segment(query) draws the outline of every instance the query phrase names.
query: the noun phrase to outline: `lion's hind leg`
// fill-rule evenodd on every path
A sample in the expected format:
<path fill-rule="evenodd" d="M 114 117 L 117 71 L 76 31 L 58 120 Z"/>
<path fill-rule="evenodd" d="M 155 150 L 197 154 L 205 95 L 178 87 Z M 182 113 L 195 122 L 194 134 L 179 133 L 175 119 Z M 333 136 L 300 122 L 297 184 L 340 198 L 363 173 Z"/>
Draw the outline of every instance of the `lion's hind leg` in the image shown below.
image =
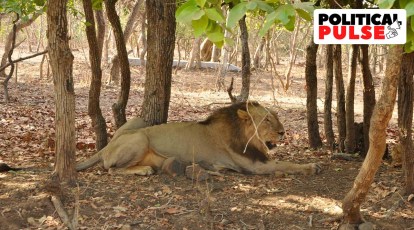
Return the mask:
<path fill-rule="evenodd" d="M 310 175 L 319 174 L 322 170 L 321 166 L 315 163 L 299 164 L 289 162 L 279 161 L 275 161 L 274 164 L 275 164 L 274 168 L 275 172 L 276 175 L 281 174 L 297 174 Z"/>

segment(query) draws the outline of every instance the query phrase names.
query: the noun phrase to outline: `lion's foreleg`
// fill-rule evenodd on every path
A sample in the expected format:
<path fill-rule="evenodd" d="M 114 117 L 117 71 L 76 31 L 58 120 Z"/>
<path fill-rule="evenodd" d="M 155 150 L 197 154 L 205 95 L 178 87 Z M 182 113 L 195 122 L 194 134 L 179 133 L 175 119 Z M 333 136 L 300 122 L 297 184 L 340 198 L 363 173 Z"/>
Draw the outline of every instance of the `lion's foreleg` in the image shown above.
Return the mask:
<path fill-rule="evenodd" d="M 321 171 L 321 167 L 317 164 L 313 163 L 302 164 L 298 164 L 289 162 L 281 161 L 273 161 L 272 164 L 274 164 L 274 168 L 276 175 L 277 173 L 288 174 L 297 174 L 310 175 L 317 174 Z"/>

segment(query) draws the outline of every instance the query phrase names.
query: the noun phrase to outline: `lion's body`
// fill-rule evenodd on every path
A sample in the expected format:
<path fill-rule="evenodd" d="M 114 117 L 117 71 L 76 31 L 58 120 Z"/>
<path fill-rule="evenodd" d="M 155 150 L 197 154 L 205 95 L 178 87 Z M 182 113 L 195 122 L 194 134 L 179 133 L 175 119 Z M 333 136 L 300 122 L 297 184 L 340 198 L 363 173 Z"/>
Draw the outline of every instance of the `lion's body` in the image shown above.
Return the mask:
<path fill-rule="evenodd" d="M 280 162 L 269 160 L 267 156 L 268 149 L 266 144 L 272 147 L 275 142 L 282 138 L 284 131 L 283 125 L 279 122 L 277 115 L 256 103 L 249 103 L 248 107 L 243 103 L 224 108 L 216 112 L 203 122 L 183 122 L 163 124 L 158 126 L 144 127 L 146 123 L 139 119 L 126 124 L 134 128 L 125 128 L 118 130 L 109 144 L 94 156 L 77 166 L 78 171 L 87 168 L 101 161 L 105 169 L 111 169 L 115 172 L 125 174 L 133 174 L 148 175 L 163 168 L 165 163 L 174 160 L 187 165 L 196 163 L 208 170 L 217 171 L 223 169 L 229 169 L 239 172 L 252 174 L 293 173 L 311 174 L 318 171 L 317 165 L 313 164 L 300 165 L 286 162 Z M 257 128 L 257 134 L 254 133 Z"/>

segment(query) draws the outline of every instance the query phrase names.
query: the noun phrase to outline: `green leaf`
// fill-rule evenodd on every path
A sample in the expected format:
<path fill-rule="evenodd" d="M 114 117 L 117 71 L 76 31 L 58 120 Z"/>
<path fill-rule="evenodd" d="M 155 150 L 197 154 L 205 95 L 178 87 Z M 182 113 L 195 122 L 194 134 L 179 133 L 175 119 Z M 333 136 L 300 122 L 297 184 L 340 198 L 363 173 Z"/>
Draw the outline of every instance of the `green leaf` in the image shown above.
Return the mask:
<path fill-rule="evenodd" d="M 404 46 L 404 50 L 406 53 L 410 53 L 414 51 L 414 44 L 411 40 L 410 42 L 407 42 Z"/>
<path fill-rule="evenodd" d="M 180 22 L 186 23 L 190 23 L 192 20 L 196 20 L 200 19 L 203 14 L 204 16 L 204 11 L 202 11 L 198 6 L 192 5 L 190 5 L 183 9 L 182 9 L 178 15 L 176 15 L 176 20 Z"/>
<path fill-rule="evenodd" d="M 294 30 L 295 26 L 295 17 L 290 17 L 290 19 L 288 23 L 284 24 L 284 26 L 287 30 L 292 31 Z"/>
<path fill-rule="evenodd" d="M 406 5 L 408 0 L 399 0 L 399 3 L 398 1 L 400 8 L 405 8 Z"/>
<path fill-rule="evenodd" d="M 267 12 L 268 13 L 273 12 L 274 10 L 274 8 L 265 2 L 261 1 L 254 1 L 257 3 L 257 7 L 262 10 Z"/>
<path fill-rule="evenodd" d="M 413 15 L 414 15 L 414 2 L 412 2 L 408 3 L 405 7 L 406 13 L 407 18 Z"/>
<path fill-rule="evenodd" d="M 205 15 L 203 15 L 200 19 L 192 21 L 192 26 L 194 31 L 193 32 L 195 37 L 198 37 L 202 35 L 206 30 L 209 23 L 209 20 L 207 16 Z"/>
<path fill-rule="evenodd" d="M 411 24 L 410 22 L 411 26 L 411 30 L 414 31 L 414 16 L 412 16 L 411 19 Z"/>
<path fill-rule="evenodd" d="M 247 8 L 246 9 L 247 2 L 241 2 L 232 8 L 229 13 L 226 26 L 230 28 L 233 28 L 242 17 L 246 14 Z"/>
<path fill-rule="evenodd" d="M 179 7 L 176 11 L 175 16 L 177 20 L 178 17 L 182 17 L 180 16 L 183 12 L 183 11 L 189 7 L 197 7 L 197 2 L 196 4 L 195 0 L 190 0 L 186 2 Z"/>
<path fill-rule="evenodd" d="M 296 1 L 293 3 L 293 7 L 296 9 L 300 9 L 310 13 L 314 13 L 313 12 L 315 8 L 312 2 L 304 2 Z"/>
<path fill-rule="evenodd" d="M 290 17 L 294 17 L 295 15 L 295 11 L 292 5 L 288 4 L 284 5 L 282 5 L 276 9 L 276 18 L 281 21 L 284 26 L 290 22 Z"/>
<path fill-rule="evenodd" d="M 253 1 L 251 1 L 247 3 L 246 7 L 248 10 L 252 10 L 256 9 L 257 5 L 257 2 Z"/>
<path fill-rule="evenodd" d="M 209 40 L 215 43 L 218 42 L 223 41 L 224 37 L 224 34 L 221 32 L 210 32 L 212 33 L 207 33 L 207 36 Z"/>
<path fill-rule="evenodd" d="M 384 9 L 390 9 L 393 5 L 395 1 L 396 0 L 378 0 L 378 4 L 379 8 Z"/>
<path fill-rule="evenodd" d="M 45 0 L 34 0 L 35 5 L 40 6 L 44 6 L 45 4 Z"/>
<path fill-rule="evenodd" d="M 312 16 L 307 12 L 301 9 L 296 9 L 296 11 L 300 17 L 306 20 L 306 21 L 310 21 L 312 20 Z"/>
<path fill-rule="evenodd" d="M 276 20 L 276 13 L 275 11 L 271 13 L 266 15 L 265 23 L 264 24 L 262 28 L 260 29 L 259 34 L 260 37 L 263 37 L 274 23 Z"/>
<path fill-rule="evenodd" d="M 225 21 L 225 20 L 221 12 L 220 12 L 215 8 L 206 8 L 208 9 L 204 9 L 204 11 L 208 18 L 214 21 L 216 21 L 220 23 L 224 23 Z"/>
<path fill-rule="evenodd" d="M 203 7 L 204 7 L 206 0 L 195 0 L 198 6 L 202 8 Z"/>

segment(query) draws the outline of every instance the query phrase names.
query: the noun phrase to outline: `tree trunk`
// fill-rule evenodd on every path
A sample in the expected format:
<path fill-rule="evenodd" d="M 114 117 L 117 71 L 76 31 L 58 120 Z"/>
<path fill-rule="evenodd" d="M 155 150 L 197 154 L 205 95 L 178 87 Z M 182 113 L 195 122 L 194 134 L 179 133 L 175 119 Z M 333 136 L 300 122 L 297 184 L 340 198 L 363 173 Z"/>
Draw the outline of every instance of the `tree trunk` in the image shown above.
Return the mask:
<path fill-rule="evenodd" d="M 137 24 L 137 20 L 139 15 L 139 11 L 141 4 L 143 0 L 137 0 L 129 16 L 123 33 L 123 37 L 125 42 L 125 44 L 128 40 Z M 120 71 L 119 73 L 120 64 L 118 55 L 114 55 L 113 60 L 112 58 L 111 68 L 110 72 L 111 76 L 110 78 L 112 83 L 116 84 L 114 85 L 119 85 L 119 79 Z"/>
<path fill-rule="evenodd" d="M 260 42 L 255 52 L 254 56 L 253 67 L 257 69 L 259 69 L 261 67 L 260 62 L 262 55 L 264 47 L 266 43 L 266 41 L 265 37 L 262 37 Z"/>
<path fill-rule="evenodd" d="M 150 125 L 165 123 L 168 118 L 168 112 L 171 90 L 171 86 L 172 64 L 174 51 L 175 37 L 175 30 L 176 26 L 175 19 L 175 8 L 176 10 L 175 0 L 160 1 L 156 0 L 147 0 L 146 5 L 148 25 L 149 29 L 147 35 L 149 39 L 147 39 L 148 50 L 146 68 L 146 74 L 144 100 L 142 108 L 141 117 Z"/>
<path fill-rule="evenodd" d="M 101 61 L 102 59 L 103 48 L 105 37 L 105 28 L 106 28 L 103 10 L 95 10 L 95 18 L 97 29 L 97 41 L 98 53 L 100 57 Z"/>
<path fill-rule="evenodd" d="M 147 43 L 146 28 L 147 30 L 146 17 L 146 9 L 145 11 L 142 15 L 141 28 L 141 33 L 142 45 L 142 49 L 140 55 L 139 55 L 142 66 L 144 66 L 146 65 L 145 56 L 147 52 L 147 47 L 148 49 Z"/>
<path fill-rule="evenodd" d="M 322 142 L 319 134 L 319 130 L 317 108 L 317 75 L 316 56 L 318 48 L 318 45 L 311 40 L 309 44 L 306 49 L 306 60 L 305 73 L 306 85 L 307 101 L 306 105 L 307 111 L 307 121 L 308 133 L 309 145 L 311 149 L 315 149 L 322 146 Z"/>
<path fill-rule="evenodd" d="M 193 46 L 190 54 L 190 58 L 186 66 L 185 67 L 186 70 L 194 68 L 200 69 L 201 67 L 200 51 L 201 37 L 197 37 L 199 38 L 194 38 Z"/>
<path fill-rule="evenodd" d="M 345 94 L 343 78 L 342 71 L 342 56 L 341 45 L 335 45 L 334 48 L 334 57 L 333 55 L 335 78 L 336 89 L 337 107 L 337 116 L 338 138 L 338 148 L 340 152 L 344 152 L 344 143 L 346 136 L 346 130 L 345 107 Z"/>
<path fill-rule="evenodd" d="M 374 109 L 371 121 L 371 126 L 369 135 L 370 143 L 369 149 L 367 155 L 355 180 L 352 188 L 345 197 L 342 205 L 344 216 L 344 224 L 359 224 L 363 222 L 360 212 L 360 207 L 366 196 L 379 166 L 380 166 L 386 145 L 386 129 L 389 121 L 392 115 L 396 97 L 398 81 L 400 73 L 403 50 L 403 46 L 399 45 L 396 45 L 391 47 L 387 56 L 387 65 L 382 87 L 382 93 Z"/>
<path fill-rule="evenodd" d="M 405 194 L 407 195 L 414 194 L 414 157 L 412 145 L 412 131 L 413 109 L 413 92 L 414 58 L 414 53 L 403 54 L 402 66 L 398 90 L 398 116 L 399 138 L 401 148 L 401 152 L 403 161 L 403 165 L 405 177 Z"/>
<path fill-rule="evenodd" d="M 334 136 L 332 124 L 332 106 L 333 78 L 334 74 L 333 69 L 333 45 L 327 45 L 326 50 L 326 61 L 327 59 L 326 68 L 326 72 L 325 91 L 324 114 L 324 130 L 327 141 L 327 145 L 333 150 L 334 142 Z"/>
<path fill-rule="evenodd" d="M 53 76 L 56 111 L 55 115 L 56 131 L 56 159 L 54 172 L 62 182 L 66 182 L 73 185 L 76 181 L 77 175 L 75 168 L 75 152 L 76 148 L 75 123 L 75 98 L 73 76 L 73 57 L 69 45 L 69 41 L 67 17 L 67 0 L 48 1 L 47 14 L 48 29 L 47 30 L 49 53 Z"/>
<path fill-rule="evenodd" d="M 99 151 L 108 144 L 108 138 L 106 128 L 106 122 L 102 114 L 100 107 L 100 98 L 102 74 L 101 66 L 102 48 L 98 48 L 101 43 L 98 42 L 95 26 L 94 14 L 92 6 L 92 2 L 89 0 L 83 0 L 83 4 L 85 16 L 85 20 L 90 24 L 85 28 L 89 47 L 89 57 L 91 69 L 91 81 L 89 93 L 88 108 L 88 113 L 91 118 L 96 137 L 96 149 Z"/>
<path fill-rule="evenodd" d="M 346 134 L 345 147 L 347 153 L 354 153 L 356 145 L 355 135 L 354 114 L 354 107 L 355 87 L 355 83 L 357 64 L 357 60 L 359 53 L 359 45 L 351 45 L 351 56 L 349 62 L 348 81 L 346 95 L 346 100 L 345 104 L 346 108 Z"/>
<path fill-rule="evenodd" d="M 250 85 L 250 80 L 251 72 L 250 61 L 251 63 L 250 54 L 248 40 L 248 31 L 246 23 L 246 16 L 244 16 L 240 21 L 239 19 L 240 35 L 241 42 L 242 56 L 242 86 L 240 95 L 238 101 L 242 102 L 247 101 L 249 97 Z"/>
<path fill-rule="evenodd" d="M 210 61 L 212 58 L 212 56 L 213 42 L 212 42 L 206 38 L 205 38 L 203 42 L 201 44 L 201 54 L 200 54 L 202 62 L 203 61 Z"/>
<path fill-rule="evenodd" d="M 297 40 L 300 29 L 301 21 L 299 18 L 296 22 L 295 26 L 295 30 L 291 38 L 290 45 L 289 58 L 289 62 L 288 67 L 285 72 L 285 86 L 284 91 L 287 92 L 290 87 L 291 83 L 291 74 L 294 63 L 295 64 L 297 53 L 297 47 L 298 45 Z M 315 67 L 316 65 L 316 59 L 315 61 Z M 311 50 L 314 49 L 312 46 Z M 318 45 L 317 47 L 316 45 L 316 51 L 317 49 Z M 315 60 L 316 58 L 316 53 L 315 55 Z"/>
<path fill-rule="evenodd" d="M 116 127 L 118 128 L 122 126 L 126 121 L 126 116 L 125 112 L 129 96 L 130 86 L 130 72 L 128 56 L 119 16 L 117 14 L 115 6 L 117 0 L 104 0 L 108 19 L 112 27 L 114 34 L 116 44 L 117 52 L 119 59 L 121 71 L 121 90 L 118 97 L 118 101 L 112 105 L 112 109 L 114 117 Z"/>
<path fill-rule="evenodd" d="M 212 54 L 211 61 L 214 62 L 219 62 L 220 54 L 221 54 L 221 50 L 215 45 L 213 45 L 212 50 Z"/>
<path fill-rule="evenodd" d="M 363 83 L 364 87 L 363 94 L 363 124 L 364 146 L 364 150 L 362 153 L 363 156 L 365 156 L 368 150 L 369 146 L 369 135 L 370 123 L 372 115 L 375 105 L 375 89 L 372 76 L 369 65 L 368 45 L 361 45 L 361 50 L 362 56 L 361 61 L 361 66 L 363 78 Z"/>

